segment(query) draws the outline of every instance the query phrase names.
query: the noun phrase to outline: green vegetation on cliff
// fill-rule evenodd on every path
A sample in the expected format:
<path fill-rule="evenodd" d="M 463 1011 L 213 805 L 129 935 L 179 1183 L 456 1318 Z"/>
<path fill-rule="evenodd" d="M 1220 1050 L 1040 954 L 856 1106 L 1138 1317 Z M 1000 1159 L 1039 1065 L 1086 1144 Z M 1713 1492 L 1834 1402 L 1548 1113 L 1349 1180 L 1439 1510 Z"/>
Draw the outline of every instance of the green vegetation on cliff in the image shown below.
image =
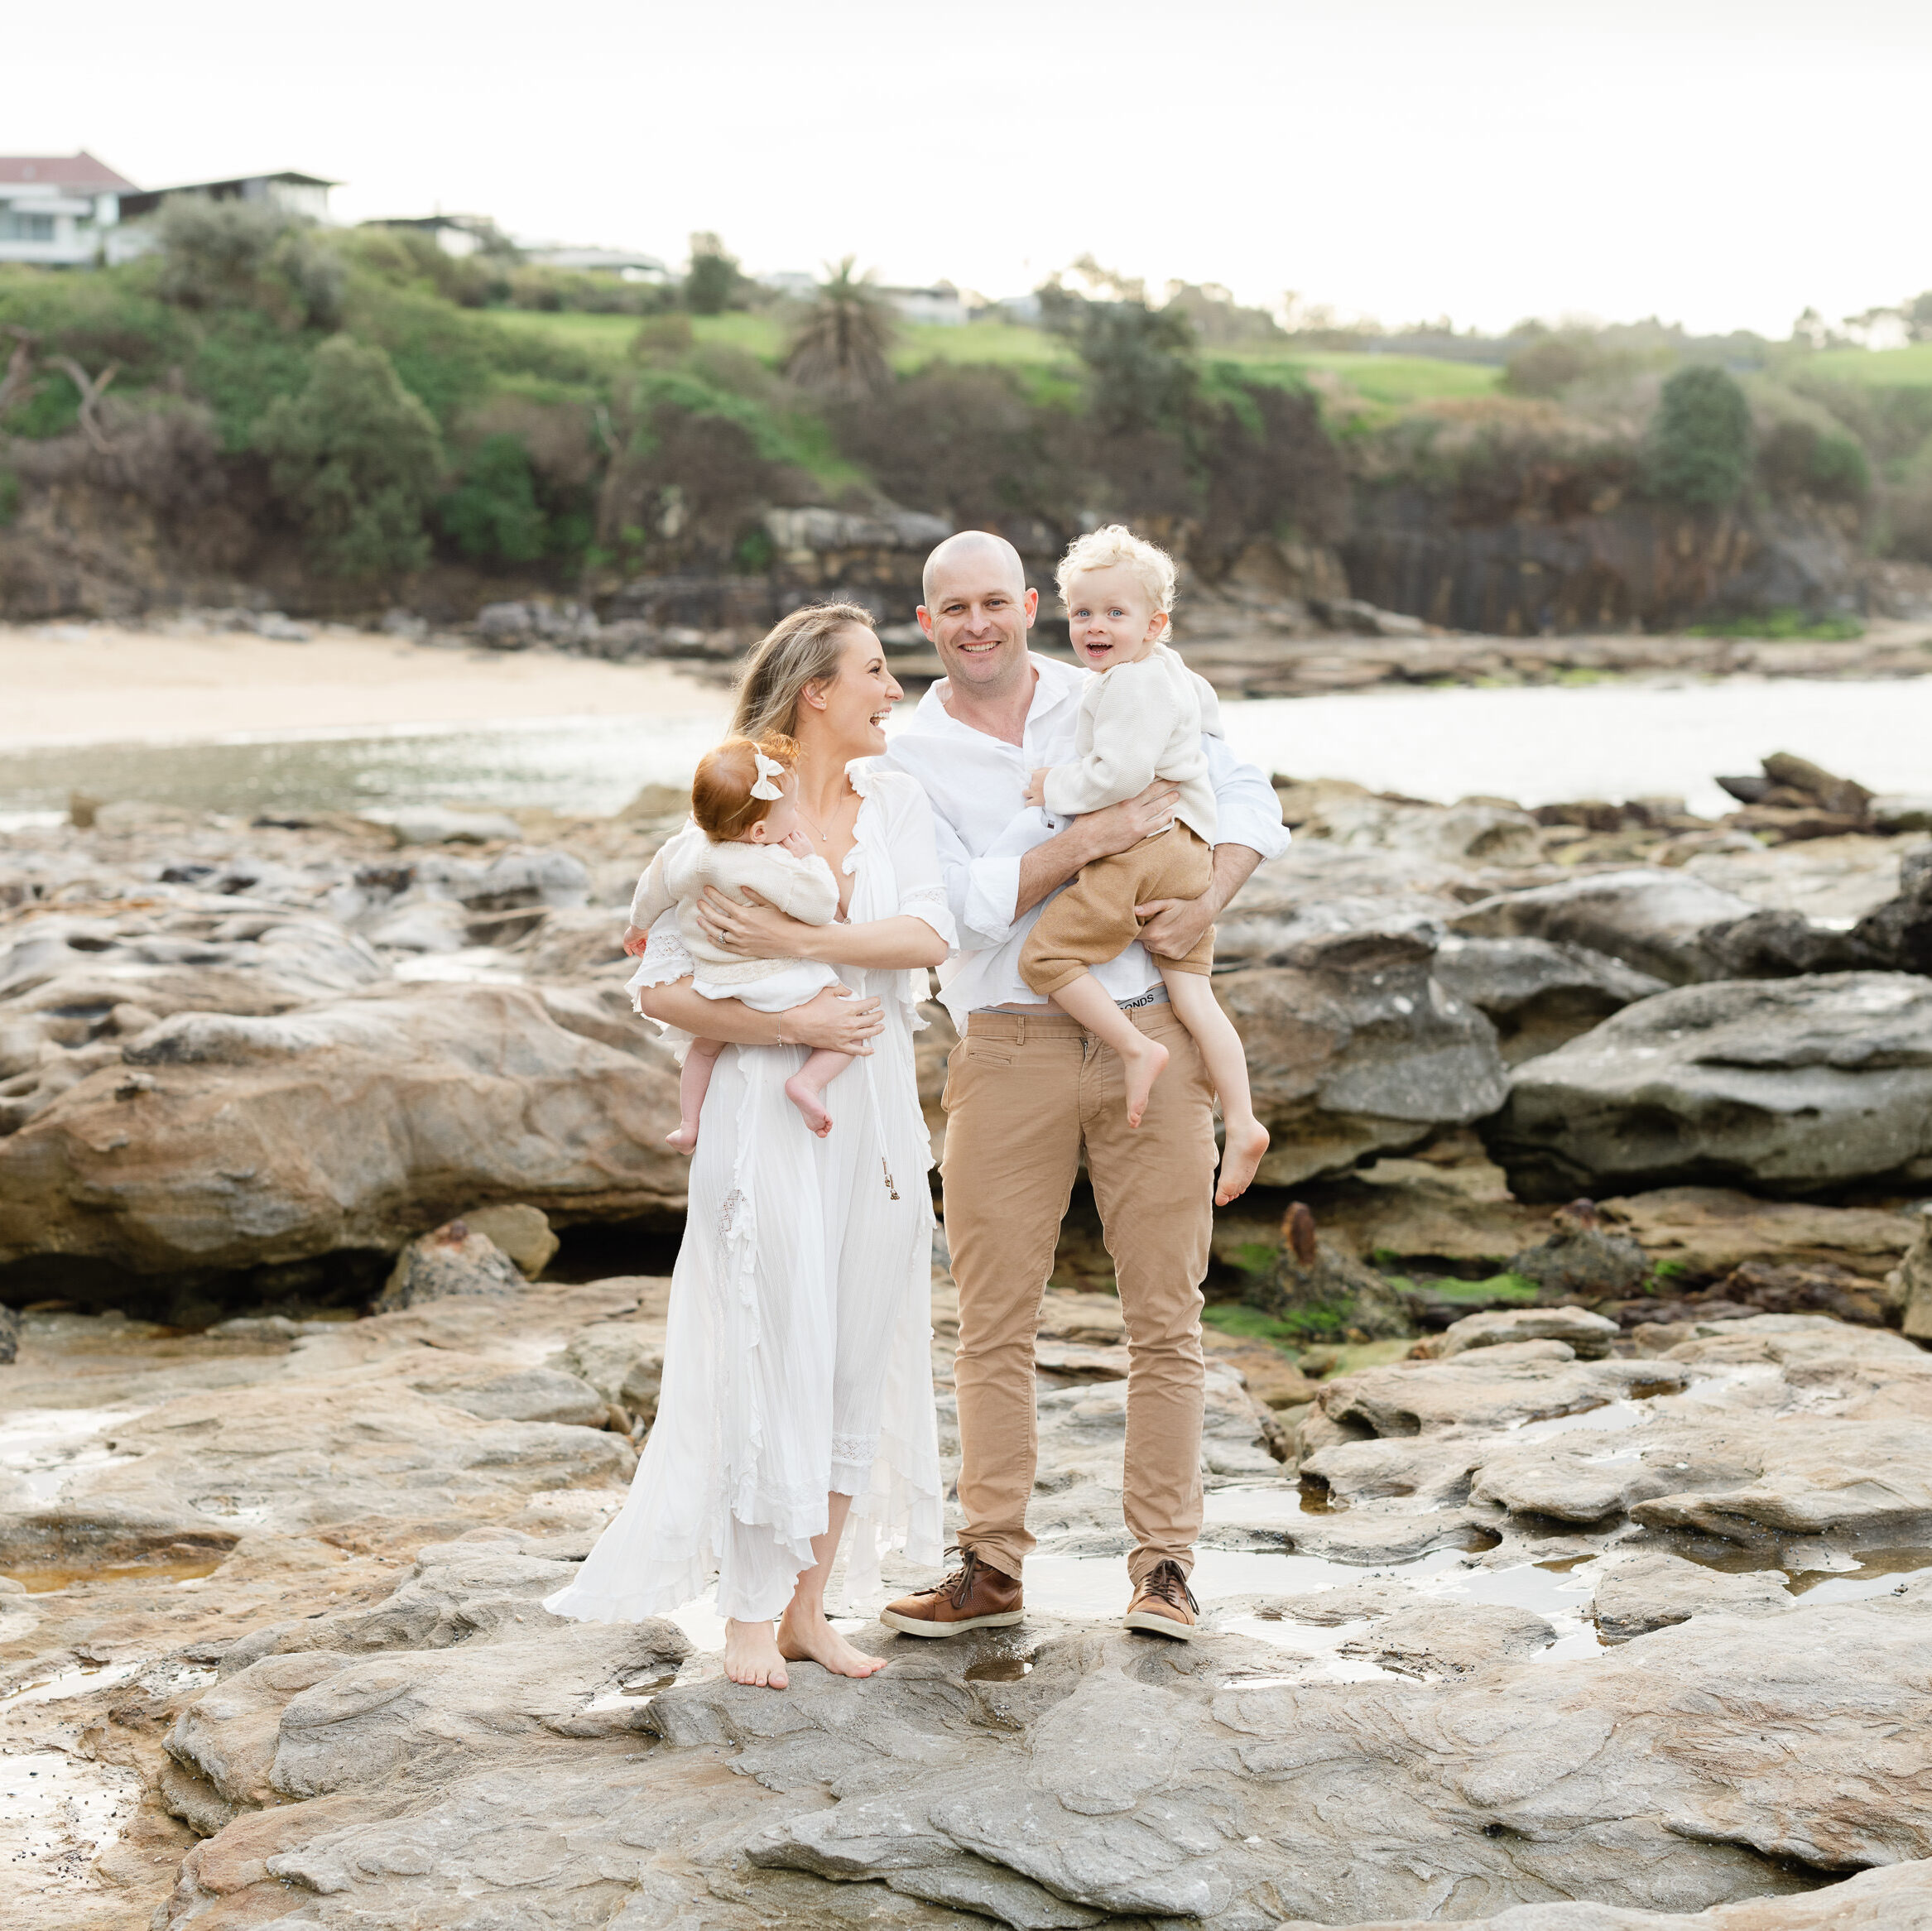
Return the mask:
<path fill-rule="evenodd" d="M 0 440 L 46 458 L 0 455 L 17 521 L 57 472 L 132 492 L 221 569 L 245 571 L 251 543 L 282 545 L 320 577 L 379 594 L 430 559 L 593 588 L 637 572 L 762 570 L 774 554 L 766 512 L 810 504 L 863 511 L 885 503 L 1010 530 L 1031 549 L 1052 548 L 1097 512 L 1133 519 L 1171 542 L 1210 583 L 1247 559 L 1274 584 L 1339 544 L 1360 593 L 1448 622 L 1469 622 L 1441 586 L 1497 573 L 1483 532 L 1570 527 L 1589 517 L 1787 515 L 1850 545 L 1932 560 L 1932 343 L 1884 353 L 1737 339 L 1699 343 L 1653 324 L 1598 331 L 1525 329 L 1495 345 L 1436 331 L 1371 339 L 1328 327 L 1290 332 L 1213 287 L 1170 287 L 1165 300 L 1085 262 L 1082 294 L 1056 281 L 1040 291 L 1041 326 L 988 318 L 954 329 L 892 322 L 848 264 L 804 308 L 753 290 L 715 238 L 699 237 L 682 291 L 530 269 L 502 248 L 456 262 L 406 231 L 318 229 L 252 206 L 171 203 L 148 257 L 94 273 L 0 269 L 0 347 L 12 357 L 0 399 Z M 1652 608 L 1632 593 L 1545 617 L 1516 589 L 1482 624 L 1643 620 Z M 1741 613 L 1695 586 L 1658 595 L 1722 622 Z M 1809 588 L 1781 584 L 1748 608 L 1814 604 Z"/>

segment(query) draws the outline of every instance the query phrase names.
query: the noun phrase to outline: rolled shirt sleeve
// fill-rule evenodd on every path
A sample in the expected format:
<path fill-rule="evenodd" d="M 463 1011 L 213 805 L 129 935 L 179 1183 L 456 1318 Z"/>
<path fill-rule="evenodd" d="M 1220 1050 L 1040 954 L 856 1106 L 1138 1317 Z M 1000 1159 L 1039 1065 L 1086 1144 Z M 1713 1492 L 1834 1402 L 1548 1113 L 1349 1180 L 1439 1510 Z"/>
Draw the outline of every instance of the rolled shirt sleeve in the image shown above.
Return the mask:
<path fill-rule="evenodd" d="M 1205 734 L 1201 741 L 1209 761 L 1209 776 L 1215 794 L 1217 817 L 1216 844 L 1238 844 L 1258 852 L 1264 862 L 1281 856 L 1290 845 L 1290 833 L 1282 822 L 1280 800 L 1267 776 L 1255 766 L 1238 761 L 1221 737 Z"/>

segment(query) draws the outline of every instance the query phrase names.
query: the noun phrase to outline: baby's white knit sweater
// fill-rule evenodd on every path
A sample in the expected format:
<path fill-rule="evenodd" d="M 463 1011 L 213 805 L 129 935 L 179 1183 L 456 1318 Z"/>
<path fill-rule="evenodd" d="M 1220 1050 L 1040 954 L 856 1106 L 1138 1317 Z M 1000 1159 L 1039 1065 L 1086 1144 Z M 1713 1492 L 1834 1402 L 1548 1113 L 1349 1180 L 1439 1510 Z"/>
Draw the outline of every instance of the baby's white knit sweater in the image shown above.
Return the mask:
<path fill-rule="evenodd" d="M 1222 735 L 1215 692 L 1166 645 L 1156 644 L 1146 657 L 1093 674 L 1081 699 L 1076 725 L 1076 762 L 1051 767 L 1044 785 L 1045 808 L 1056 815 L 1084 814 L 1135 796 L 1158 778 L 1177 785 L 1181 795 L 1175 814 L 1210 845 L 1215 841 L 1218 813 L 1200 734 Z"/>
<path fill-rule="evenodd" d="M 639 881 L 631 907 L 630 924 L 644 929 L 675 905 L 679 933 L 701 977 L 709 982 L 748 982 L 784 971 L 800 962 L 787 958 L 752 960 L 720 949 L 709 939 L 696 920 L 695 907 L 709 886 L 743 903 L 743 887 L 755 891 L 777 910 L 808 924 L 829 924 L 839 910 L 838 886 L 826 862 L 816 856 L 802 859 L 777 845 L 713 841 L 693 823 L 661 847 Z"/>

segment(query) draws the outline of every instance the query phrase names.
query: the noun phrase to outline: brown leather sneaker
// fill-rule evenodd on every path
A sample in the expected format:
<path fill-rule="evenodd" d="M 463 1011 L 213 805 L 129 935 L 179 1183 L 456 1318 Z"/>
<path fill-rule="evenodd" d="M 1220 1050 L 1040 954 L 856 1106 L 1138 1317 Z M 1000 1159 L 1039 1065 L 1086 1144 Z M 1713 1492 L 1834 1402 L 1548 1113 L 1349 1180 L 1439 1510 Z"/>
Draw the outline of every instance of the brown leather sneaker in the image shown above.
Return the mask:
<path fill-rule="evenodd" d="M 1199 1606 L 1179 1565 L 1170 1560 L 1161 1563 L 1139 1584 L 1122 1626 L 1127 1631 L 1191 1641 L 1195 1637 Z"/>
<path fill-rule="evenodd" d="M 949 1574 L 935 1588 L 900 1599 L 880 1613 L 880 1622 L 897 1632 L 928 1639 L 945 1639 L 977 1629 L 1014 1626 L 1023 1619 L 1021 1581 L 981 1563 L 972 1549 L 948 1550 L 962 1557 L 962 1567 Z"/>

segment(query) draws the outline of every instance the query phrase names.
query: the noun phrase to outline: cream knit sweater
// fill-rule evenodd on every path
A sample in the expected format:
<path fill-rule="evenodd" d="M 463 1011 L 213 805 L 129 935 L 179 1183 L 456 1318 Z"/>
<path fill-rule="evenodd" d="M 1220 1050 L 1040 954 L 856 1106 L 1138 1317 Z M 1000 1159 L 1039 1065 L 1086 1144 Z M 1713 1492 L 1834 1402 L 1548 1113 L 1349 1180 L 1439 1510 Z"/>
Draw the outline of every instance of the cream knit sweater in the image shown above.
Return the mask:
<path fill-rule="evenodd" d="M 1175 785 L 1181 793 L 1175 815 L 1211 846 L 1216 837 L 1217 812 L 1207 758 L 1199 742 L 1202 733 L 1222 736 L 1215 694 L 1170 647 L 1156 643 L 1146 656 L 1093 675 L 1082 696 L 1076 725 L 1076 762 L 1051 767 L 1043 788 L 1046 809 L 1056 815 L 1084 814 L 1136 796 L 1157 778 Z"/>
<path fill-rule="evenodd" d="M 801 859 L 779 846 L 737 842 L 714 842 L 697 826 L 691 824 L 661 848 L 639 881 L 631 907 L 630 924 L 644 929 L 675 905 L 679 933 L 702 978 L 713 982 L 748 982 L 776 974 L 800 962 L 791 959 L 752 960 L 721 950 L 706 937 L 694 913 L 708 886 L 743 902 L 743 888 L 750 887 L 778 910 L 807 924 L 829 924 L 838 913 L 839 892 L 829 865 L 819 857 Z"/>

